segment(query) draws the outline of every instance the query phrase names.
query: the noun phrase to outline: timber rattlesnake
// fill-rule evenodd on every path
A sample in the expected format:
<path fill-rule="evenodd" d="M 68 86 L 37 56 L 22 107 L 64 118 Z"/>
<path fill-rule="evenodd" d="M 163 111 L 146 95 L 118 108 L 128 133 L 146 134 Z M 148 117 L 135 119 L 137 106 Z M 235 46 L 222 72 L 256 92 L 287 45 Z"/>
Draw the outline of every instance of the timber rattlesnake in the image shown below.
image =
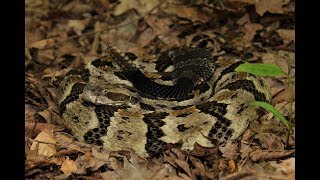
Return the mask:
<path fill-rule="evenodd" d="M 250 121 L 256 120 L 258 116 L 256 109 L 247 103 L 255 100 L 264 101 L 269 101 L 271 97 L 269 87 L 264 79 L 247 73 L 234 72 L 234 70 L 242 61 L 227 58 L 220 60 L 212 55 L 210 51 L 206 49 L 187 47 L 174 48 L 161 53 L 155 58 L 146 59 L 142 57 L 138 57 L 132 53 L 121 53 L 108 45 L 108 55 L 102 58 L 94 60 L 81 69 L 70 71 L 61 82 L 58 89 L 58 101 L 65 124 L 79 140 L 102 146 L 109 150 L 121 150 L 132 149 L 141 156 L 147 157 L 161 152 L 167 144 L 181 143 L 182 150 L 192 150 L 195 142 L 204 147 L 212 147 L 224 142 L 235 139 L 244 132 Z"/>

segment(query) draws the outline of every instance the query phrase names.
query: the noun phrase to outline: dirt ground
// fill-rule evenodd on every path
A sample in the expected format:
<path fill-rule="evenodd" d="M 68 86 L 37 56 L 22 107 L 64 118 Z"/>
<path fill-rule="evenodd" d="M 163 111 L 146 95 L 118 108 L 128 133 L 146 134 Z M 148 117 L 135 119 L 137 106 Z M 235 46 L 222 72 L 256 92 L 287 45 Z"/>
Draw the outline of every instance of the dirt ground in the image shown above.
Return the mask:
<path fill-rule="evenodd" d="M 26 0 L 25 13 L 25 78 L 25 152 L 25 179 L 221 179 L 225 180 L 238 179 L 295 179 L 295 101 L 294 97 L 295 57 L 295 0 L 168 0 L 51 0 Z M 271 89 L 272 97 L 271 104 L 279 110 L 287 120 L 294 124 L 290 131 L 275 117 L 271 113 L 263 112 L 260 119 L 252 123 L 238 141 L 215 148 L 206 148 L 196 147 L 196 153 L 187 153 L 175 148 L 165 151 L 160 157 L 149 159 L 140 158 L 133 152 L 110 152 L 88 144 L 78 142 L 62 124 L 58 106 L 56 102 L 56 89 L 62 77 L 69 71 L 104 55 L 107 42 L 125 52 L 132 52 L 139 55 L 151 55 L 173 47 L 193 44 L 197 40 L 201 46 L 210 46 L 215 54 L 231 53 L 251 62 L 271 63 L 280 67 L 288 76 L 266 77 Z"/>

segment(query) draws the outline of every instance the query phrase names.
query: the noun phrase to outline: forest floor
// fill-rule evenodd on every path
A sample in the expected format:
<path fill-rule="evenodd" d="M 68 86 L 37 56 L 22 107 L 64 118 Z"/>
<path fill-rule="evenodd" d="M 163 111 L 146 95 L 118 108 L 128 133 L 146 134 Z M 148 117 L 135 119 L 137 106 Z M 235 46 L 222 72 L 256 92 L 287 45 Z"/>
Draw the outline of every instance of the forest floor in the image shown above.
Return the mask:
<path fill-rule="evenodd" d="M 226 180 L 237 179 L 295 179 L 295 111 L 294 88 L 295 64 L 295 0 L 201 0 L 197 1 L 187 0 L 73 0 L 26 0 L 25 37 L 25 146 L 26 156 L 25 175 L 26 179 L 222 179 Z M 56 89 L 63 76 L 69 71 L 103 55 L 107 42 L 125 52 L 133 52 L 140 55 L 155 54 L 173 47 L 191 45 L 196 38 L 201 46 L 210 46 L 216 54 L 223 53 L 231 53 L 249 61 L 276 64 L 289 76 L 266 77 L 271 89 L 272 97 L 271 104 L 278 109 L 293 126 L 290 131 L 275 117 L 270 113 L 266 113 L 258 120 L 253 122 L 237 142 L 210 149 L 198 154 L 189 154 L 174 148 L 157 158 L 143 159 L 132 153 L 102 151 L 93 146 L 74 140 L 61 123 L 61 118 L 56 100 Z"/>

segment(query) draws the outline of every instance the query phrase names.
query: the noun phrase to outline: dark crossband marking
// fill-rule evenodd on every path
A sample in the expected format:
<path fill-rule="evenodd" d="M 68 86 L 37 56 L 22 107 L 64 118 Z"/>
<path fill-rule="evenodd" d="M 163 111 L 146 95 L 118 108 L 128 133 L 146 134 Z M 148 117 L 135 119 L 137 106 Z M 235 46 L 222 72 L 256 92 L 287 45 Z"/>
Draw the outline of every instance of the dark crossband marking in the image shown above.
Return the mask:
<path fill-rule="evenodd" d="M 100 105 L 96 105 L 94 109 L 94 110 L 99 121 L 99 127 L 88 131 L 89 132 L 85 133 L 84 138 L 85 142 L 90 144 L 94 144 L 102 146 L 103 144 L 103 140 L 102 142 L 101 137 L 106 135 L 107 133 L 107 129 L 110 125 L 110 117 L 111 117 L 115 114 L 113 113 L 119 109 L 124 109 L 128 107 L 126 106 L 116 106 Z"/>
<path fill-rule="evenodd" d="M 160 152 L 163 148 L 166 143 L 164 141 L 160 140 L 161 137 L 165 135 L 161 128 L 165 123 L 161 120 L 163 119 L 169 114 L 164 112 L 160 113 L 155 113 L 157 112 L 153 113 L 146 114 L 143 120 L 147 125 L 147 131 L 146 135 L 147 139 L 147 143 L 145 146 L 146 151 L 151 155 L 154 155 Z"/>
<path fill-rule="evenodd" d="M 266 99 L 265 94 L 262 93 L 258 91 L 255 87 L 254 83 L 252 81 L 248 80 L 237 80 L 237 81 L 230 83 L 223 87 L 223 89 L 235 90 L 238 89 L 243 89 L 253 94 L 256 101 L 266 101 Z"/>
<path fill-rule="evenodd" d="M 80 83 L 75 83 L 72 87 L 72 89 L 70 93 L 60 104 L 60 108 L 61 114 L 66 111 L 66 105 L 70 103 L 71 102 L 78 100 L 79 96 L 83 91 L 83 89 L 85 85 L 86 84 Z"/>
<path fill-rule="evenodd" d="M 227 104 L 219 103 L 215 101 L 209 101 L 211 102 L 207 102 L 196 105 L 196 108 L 200 109 L 203 112 L 211 115 L 215 117 L 218 116 L 222 116 L 226 114 L 227 112 L 227 108 L 226 110 Z"/>

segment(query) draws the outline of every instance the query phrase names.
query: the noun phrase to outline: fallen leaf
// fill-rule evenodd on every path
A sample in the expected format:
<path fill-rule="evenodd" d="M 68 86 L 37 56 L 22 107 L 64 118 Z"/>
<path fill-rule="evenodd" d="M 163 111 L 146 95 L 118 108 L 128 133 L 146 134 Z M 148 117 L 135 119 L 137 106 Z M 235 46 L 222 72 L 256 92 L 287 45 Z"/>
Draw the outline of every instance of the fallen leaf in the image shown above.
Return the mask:
<path fill-rule="evenodd" d="M 282 138 L 280 138 L 274 134 L 268 133 L 260 133 L 255 136 L 255 139 L 258 139 L 262 147 L 269 150 L 284 150 L 284 145 L 281 139 Z"/>
<path fill-rule="evenodd" d="M 213 148 L 203 147 L 201 146 L 197 143 L 194 144 L 194 149 L 192 150 L 190 154 L 194 156 L 207 156 L 212 155 L 217 153 L 218 149 L 218 147 L 211 147 Z"/>
<path fill-rule="evenodd" d="M 127 11 L 131 9 L 134 9 L 138 11 L 140 15 L 143 15 L 148 12 L 153 8 L 158 5 L 158 3 L 161 1 L 157 0 L 134 0 L 136 1 L 128 0 L 121 0 L 119 5 L 117 5 L 113 12 L 114 15 L 117 16 L 122 14 Z M 141 8 L 142 7 L 144 8 Z"/>
<path fill-rule="evenodd" d="M 100 160 L 102 160 L 106 162 L 110 161 L 110 152 L 106 150 L 102 149 L 98 149 L 97 147 L 93 147 L 92 150 L 92 156 Z"/>
<path fill-rule="evenodd" d="M 280 113 L 284 116 L 289 116 L 291 115 L 293 119 L 295 115 L 295 110 L 294 112 L 295 106 L 295 102 L 289 103 L 291 102 L 286 101 L 282 101 L 284 102 L 281 102 L 275 105 L 276 109 L 278 109 Z"/>
<path fill-rule="evenodd" d="M 25 163 L 26 163 L 25 167 L 26 171 L 35 167 L 42 164 L 52 164 L 48 159 L 43 156 L 38 154 L 37 150 L 31 150 L 27 147 L 25 148 L 26 158 Z"/>
<path fill-rule="evenodd" d="M 287 59 L 288 63 L 290 66 L 291 67 L 295 67 L 295 53 L 293 52 L 281 50 L 277 53 L 279 53 L 279 55 L 286 59 Z"/>
<path fill-rule="evenodd" d="M 48 123 L 52 122 L 51 121 L 51 112 L 46 109 L 40 112 L 37 113 L 42 116 L 46 121 Z"/>
<path fill-rule="evenodd" d="M 244 179 L 244 180 L 247 179 L 258 179 L 257 175 L 255 174 L 258 174 L 254 171 L 253 170 L 249 171 L 246 171 L 236 172 L 229 174 L 226 175 L 219 178 L 219 180 L 229 180 Z"/>
<path fill-rule="evenodd" d="M 261 24 L 253 23 L 248 23 L 244 25 L 245 36 L 244 39 L 248 42 L 249 42 L 253 39 L 255 35 L 257 30 L 259 30 L 263 29 L 263 26 Z"/>
<path fill-rule="evenodd" d="M 286 45 L 292 42 L 295 42 L 295 30 L 289 29 L 277 29 L 276 31 L 282 39 L 285 45 Z"/>
<path fill-rule="evenodd" d="M 271 101 L 271 104 L 275 105 L 276 104 L 280 103 L 284 101 L 290 101 L 290 99 L 292 99 L 294 97 L 293 90 L 289 88 L 286 88 L 282 90 L 276 94 L 277 95 L 273 97 Z"/>
<path fill-rule="evenodd" d="M 71 176 L 73 175 L 71 174 L 61 174 L 53 177 L 55 178 L 53 179 L 58 180 L 62 180 L 67 179 Z"/>
<path fill-rule="evenodd" d="M 262 62 L 266 64 L 274 64 L 278 66 L 286 73 L 288 73 L 289 69 L 288 64 L 288 60 L 285 58 L 281 56 L 277 53 L 271 53 L 267 52 L 269 53 L 263 53 L 261 57 L 262 58 Z"/>
<path fill-rule="evenodd" d="M 193 22 L 201 21 L 202 22 L 206 22 L 210 19 L 209 18 L 205 13 L 204 15 L 203 11 L 199 11 L 196 7 L 180 6 L 172 6 L 170 7 L 174 9 L 171 11 L 175 11 L 176 15 L 183 18 L 189 19 Z"/>
<path fill-rule="evenodd" d="M 168 163 L 177 165 L 183 169 L 188 175 L 188 176 L 192 178 L 193 177 L 191 172 L 190 169 L 189 165 L 186 161 L 185 159 L 178 159 L 177 154 L 174 153 L 168 150 L 169 151 L 166 151 L 164 158 L 166 162 L 170 162 Z"/>
<path fill-rule="evenodd" d="M 55 53 L 54 53 L 53 49 L 44 49 L 46 50 L 42 50 L 38 52 L 38 55 L 36 59 L 37 62 L 44 65 L 48 65 L 51 64 L 55 57 Z"/>
<path fill-rule="evenodd" d="M 194 168 L 191 168 L 191 171 L 194 177 L 201 176 L 201 177 L 205 177 L 209 179 L 213 179 L 215 178 L 213 173 L 207 170 L 207 169 L 202 163 L 200 160 L 192 156 L 190 156 L 188 157 L 192 164 L 193 164 Z"/>
<path fill-rule="evenodd" d="M 223 146 L 219 146 L 219 150 L 221 151 L 223 157 L 229 158 L 232 159 L 237 159 L 238 154 L 237 149 L 238 151 L 238 145 L 235 143 L 228 143 Z"/>
<path fill-rule="evenodd" d="M 247 23 L 248 23 L 252 22 L 250 20 L 249 14 L 247 12 L 245 15 L 238 19 L 236 23 L 239 25 L 241 25 L 241 26 Z"/>
<path fill-rule="evenodd" d="M 276 171 L 274 172 L 277 173 L 287 175 L 288 179 L 295 179 L 295 158 L 288 158 L 290 159 L 281 160 L 280 162 L 278 161 L 271 161 L 269 162 L 271 166 L 275 167 Z"/>
<path fill-rule="evenodd" d="M 55 154 L 56 152 L 56 150 L 55 145 L 57 141 L 56 140 L 52 132 L 48 131 L 45 130 L 45 131 L 40 132 L 34 140 L 30 149 L 31 150 L 37 150 L 39 155 L 43 155 L 49 157 Z"/>
<path fill-rule="evenodd" d="M 161 34 L 165 34 L 166 33 L 170 30 L 169 27 L 172 23 L 172 19 L 164 17 L 160 17 L 153 15 L 151 15 L 145 18 L 146 22 L 155 32 L 155 35 Z"/>
<path fill-rule="evenodd" d="M 193 177 L 191 172 L 190 169 L 190 168 L 187 162 L 179 159 L 175 159 L 175 163 L 179 166 L 187 173 L 189 177 Z"/>
<path fill-rule="evenodd" d="M 275 78 L 271 77 L 267 77 L 265 78 L 267 82 L 267 83 L 270 87 L 271 93 L 271 97 L 275 98 L 274 97 L 276 94 L 277 96 L 277 94 L 285 89 L 285 86 L 283 82 Z M 273 105 L 272 101 L 271 104 Z M 274 99 L 270 100 L 273 101 L 273 100 Z"/>
<path fill-rule="evenodd" d="M 120 175 L 114 171 L 107 171 L 99 174 L 102 178 L 104 180 L 118 180 L 120 177 Z"/>
<path fill-rule="evenodd" d="M 255 4 L 256 12 L 261 16 L 263 16 L 265 12 L 268 12 L 278 14 L 283 14 L 283 10 L 282 6 L 283 6 L 289 3 L 291 1 L 289 0 L 260 0 Z"/>
<path fill-rule="evenodd" d="M 177 175 L 176 172 L 175 168 L 171 165 L 167 163 L 163 164 L 158 170 L 154 171 L 155 172 L 153 176 L 152 175 L 152 179 L 169 179 L 169 177 L 172 177 Z"/>
<path fill-rule="evenodd" d="M 234 160 L 233 159 L 228 161 L 229 168 L 229 172 L 233 173 L 231 172 L 235 172 L 236 168 L 236 165 Z"/>
<path fill-rule="evenodd" d="M 134 179 L 138 180 L 141 179 L 150 179 L 151 175 L 152 177 L 153 172 L 147 170 L 145 166 L 138 164 L 129 162 L 127 158 L 123 158 L 123 168 L 120 174 L 120 179 Z"/>
<path fill-rule="evenodd" d="M 75 162 L 76 161 L 71 160 L 68 156 L 67 158 L 63 163 L 61 166 L 60 170 L 65 174 L 68 174 L 73 173 L 77 171 L 77 166 Z"/>
<path fill-rule="evenodd" d="M 54 44 L 54 40 L 52 39 L 42 39 L 42 40 L 35 42 L 31 43 L 28 47 L 29 48 L 34 48 L 41 49 L 52 46 Z"/>
<path fill-rule="evenodd" d="M 89 22 L 88 19 L 83 19 L 85 20 L 69 20 L 68 22 L 67 29 L 72 30 L 78 35 L 81 35 L 83 30 L 84 30 L 88 22 Z"/>
<path fill-rule="evenodd" d="M 275 151 L 271 150 L 256 150 L 250 153 L 250 157 L 252 161 L 266 161 L 275 159 L 284 158 L 289 156 L 295 153 L 295 151 L 293 150 Z"/>
<path fill-rule="evenodd" d="M 119 160 L 113 157 L 111 157 L 109 158 L 110 164 L 108 164 L 108 168 L 113 169 L 115 172 L 120 173 L 123 168 L 123 166 Z"/>
<path fill-rule="evenodd" d="M 89 4 L 85 3 L 81 3 L 74 1 L 70 1 L 70 2 L 61 7 L 61 11 L 63 11 L 67 12 L 71 14 L 77 14 L 81 15 L 85 13 L 86 12 L 92 12 L 94 7 L 88 3 Z"/>
<path fill-rule="evenodd" d="M 258 1 L 256 0 L 227 0 L 225 1 L 232 2 L 240 2 L 248 4 L 254 4 Z"/>
<path fill-rule="evenodd" d="M 85 154 L 79 157 L 75 160 L 75 162 L 78 168 L 77 169 L 75 172 L 77 174 L 84 174 L 88 171 L 85 171 L 89 168 L 91 168 L 95 166 L 96 162 L 95 158 L 93 158 L 89 152 L 86 152 Z"/>
<path fill-rule="evenodd" d="M 67 147 L 75 140 L 71 137 L 66 135 L 67 134 L 61 133 L 55 133 L 54 138 L 55 136 L 55 138 L 59 144 L 60 145 L 66 147 Z"/>
<path fill-rule="evenodd" d="M 46 130 L 54 132 L 55 131 L 61 130 L 62 129 L 57 126 L 53 124 L 44 123 L 40 123 L 34 124 L 36 123 L 25 122 L 25 132 L 27 133 L 31 133 L 34 129 L 34 132 L 32 133 L 36 134 L 41 133 L 39 132 L 44 131 Z"/>

